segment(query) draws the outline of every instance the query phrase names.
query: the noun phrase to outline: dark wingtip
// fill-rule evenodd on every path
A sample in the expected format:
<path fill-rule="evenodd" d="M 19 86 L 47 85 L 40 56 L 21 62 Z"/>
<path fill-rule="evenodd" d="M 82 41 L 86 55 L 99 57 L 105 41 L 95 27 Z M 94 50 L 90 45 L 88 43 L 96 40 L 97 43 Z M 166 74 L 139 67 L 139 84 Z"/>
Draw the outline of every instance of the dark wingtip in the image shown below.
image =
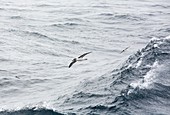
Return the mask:
<path fill-rule="evenodd" d="M 67 67 L 70 68 L 72 66 L 70 65 Z"/>

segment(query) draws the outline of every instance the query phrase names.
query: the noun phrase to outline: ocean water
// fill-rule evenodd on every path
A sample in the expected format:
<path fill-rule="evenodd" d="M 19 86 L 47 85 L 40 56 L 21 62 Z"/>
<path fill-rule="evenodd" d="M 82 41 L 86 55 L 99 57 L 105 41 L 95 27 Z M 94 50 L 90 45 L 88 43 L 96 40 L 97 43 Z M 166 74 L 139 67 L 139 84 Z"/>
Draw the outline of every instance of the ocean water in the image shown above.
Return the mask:
<path fill-rule="evenodd" d="M 121 0 L 117 1 L 113 0 L 50 0 L 1 0 L 0 3 L 0 91 L 0 115 L 79 115 L 170 115 L 170 22 L 170 0 Z M 88 60 L 76 63 L 69 69 L 68 66 L 72 59 L 84 53 L 91 51 L 92 53 L 87 55 Z M 122 53 L 119 52 L 128 47 L 130 47 Z"/>

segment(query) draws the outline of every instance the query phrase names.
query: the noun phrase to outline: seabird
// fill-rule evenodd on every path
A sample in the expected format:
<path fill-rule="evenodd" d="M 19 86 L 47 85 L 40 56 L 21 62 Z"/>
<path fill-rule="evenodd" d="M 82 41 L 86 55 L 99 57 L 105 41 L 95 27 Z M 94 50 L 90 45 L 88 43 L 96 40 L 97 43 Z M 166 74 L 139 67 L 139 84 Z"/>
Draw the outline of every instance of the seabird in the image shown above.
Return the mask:
<path fill-rule="evenodd" d="M 81 55 L 77 58 L 74 58 L 71 63 L 70 63 L 68 67 L 70 68 L 75 62 L 79 61 L 88 60 L 83 58 L 83 57 L 88 54 L 92 52 L 88 52 L 86 53 L 85 53 Z"/>
<path fill-rule="evenodd" d="M 15 76 L 15 78 L 20 79 L 20 77 L 19 76 Z"/>
<path fill-rule="evenodd" d="M 120 54 L 127 50 L 130 46 L 127 47 L 123 50 L 120 52 Z"/>

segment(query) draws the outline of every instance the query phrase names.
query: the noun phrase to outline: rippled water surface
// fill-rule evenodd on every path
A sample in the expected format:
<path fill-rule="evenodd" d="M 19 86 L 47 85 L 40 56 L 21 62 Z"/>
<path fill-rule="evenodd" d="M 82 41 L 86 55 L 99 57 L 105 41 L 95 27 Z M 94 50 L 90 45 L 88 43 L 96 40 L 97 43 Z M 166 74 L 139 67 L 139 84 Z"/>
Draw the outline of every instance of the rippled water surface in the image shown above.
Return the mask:
<path fill-rule="evenodd" d="M 121 0 L 117 1 L 113 0 L 59 0 L 1 0 L 0 3 L 0 93 L 0 115 L 26 115 L 30 114 L 35 115 L 52 114 L 56 115 L 65 114 L 93 114 L 110 115 L 115 114 L 119 115 L 138 114 L 157 114 L 170 115 L 170 77 L 170 36 L 170 0 Z M 87 55 L 88 60 L 76 63 L 69 69 L 68 66 L 72 59 L 84 53 L 91 51 L 92 53 Z M 128 47 L 124 53 L 119 52 Z"/>

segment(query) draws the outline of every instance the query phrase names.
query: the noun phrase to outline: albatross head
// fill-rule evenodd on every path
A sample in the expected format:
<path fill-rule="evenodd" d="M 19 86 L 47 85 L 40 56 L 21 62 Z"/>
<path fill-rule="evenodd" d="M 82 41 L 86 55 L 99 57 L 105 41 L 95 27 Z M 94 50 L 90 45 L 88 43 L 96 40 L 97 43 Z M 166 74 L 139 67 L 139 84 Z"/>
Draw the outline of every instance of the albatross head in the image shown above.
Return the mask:
<path fill-rule="evenodd" d="M 76 62 L 78 60 L 75 58 L 71 61 Z"/>

